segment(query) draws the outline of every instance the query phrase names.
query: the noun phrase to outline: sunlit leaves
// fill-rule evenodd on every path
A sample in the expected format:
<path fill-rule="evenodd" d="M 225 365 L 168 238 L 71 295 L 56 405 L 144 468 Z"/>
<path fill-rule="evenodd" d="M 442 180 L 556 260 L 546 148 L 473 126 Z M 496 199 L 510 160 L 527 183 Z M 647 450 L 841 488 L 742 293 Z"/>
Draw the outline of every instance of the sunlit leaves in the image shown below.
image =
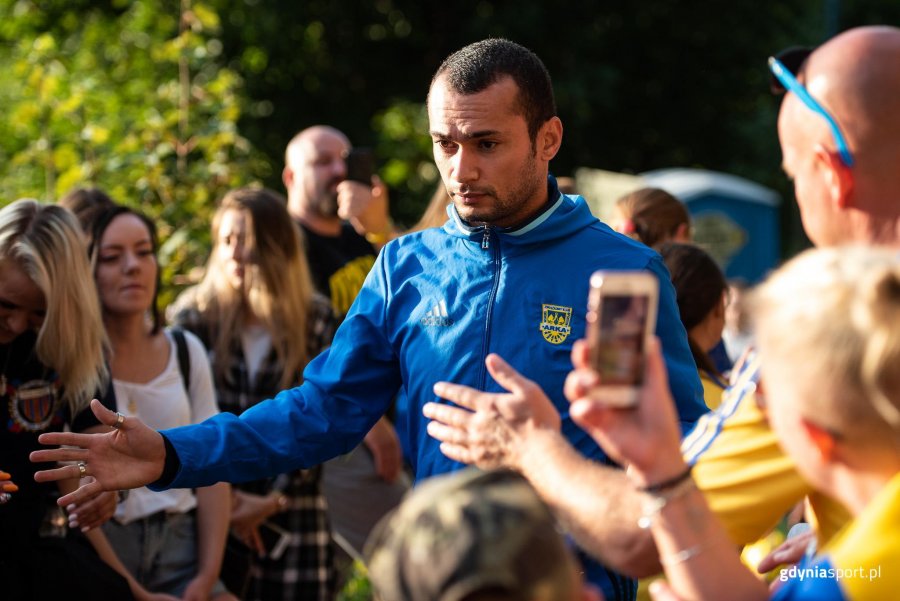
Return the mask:
<path fill-rule="evenodd" d="M 150 0 L 136 3 L 113 3 L 113 9 L 83 4 L 49 3 L 47 10 L 25 1 L 17 2 L 11 16 L 0 23 L 0 97 L 7 117 L 0 129 L 0 205 L 25 195 L 53 201 L 76 186 L 100 186 L 121 202 L 139 207 L 157 221 L 165 243 L 161 257 L 165 281 L 185 281 L 183 276 L 204 262 L 208 249 L 208 225 L 215 200 L 229 188 L 250 183 L 261 162 L 246 139 L 239 135 L 237 123 L 243 111 L 242 78 L 220 63 L 219 15 L 204 2 L 185 3 L 180 14 L 170 2 Z M 174 292 L 166 288 L 166 300 Z"/>

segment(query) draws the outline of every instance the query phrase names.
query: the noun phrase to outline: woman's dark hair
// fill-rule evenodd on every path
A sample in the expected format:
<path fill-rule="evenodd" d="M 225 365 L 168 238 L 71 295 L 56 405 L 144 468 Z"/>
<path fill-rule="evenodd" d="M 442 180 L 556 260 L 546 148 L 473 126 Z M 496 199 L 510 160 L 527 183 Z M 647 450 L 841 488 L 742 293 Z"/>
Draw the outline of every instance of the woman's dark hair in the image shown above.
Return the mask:
<path fill-rule="evenodd" d="M 88 256 L 94 269 L 96 268 L 101 240 L 106 230 L 115 218 L 121 215 L 133 215 L 142 221 L 147 229 L 150 236 L 152 250 L 154 258 L 158 259 L 158 250 L 159 246 L 157 230 L 154 222 L 144 214 L 128 207 L 112 203 L 80 217 L 86 235 Z M 158 302 L 158 297 L 161 286 L 161 269 L 157 268 L 157 274 L 150 311 L 152 323 L 152 334 L 158 333 L 162 326 L 162 317 Z"/>
<path fill-rule="evenodd" d="M 526 122 L 533 146 L 539 129 L 557 113 L 550 75 L 540 58 L 530 50 L 512 41 L 501 38 L 491 38 L 470 44 L 448 56 L 438 68 L 431 83 L 445 75 L 449 88 L 460 94 L 468 95 L 479 93 L 506 76 L 512 77 L 518 89 L 517 105 Z"/>
<path fill-rule="evenodd" d="M 117 205 L 104 191 L 97 188 L 78 188 L 69 192 L 60 199 L 58 204 L 68 209 L 75 215 L 87 235 L 91 223 L 96 219 L 98 215 Z"/>
<path fill-rule="evenodd" d="M 652 248 L 674 238 L 680 226 L 690 227 L 690 217 L 685 205 L 672 195 L 664 190 L 657 188 L 642 188 L 620 198 L 616 203 L 626 218 L 630 219 L 633 229 L 628 233 L 634 238 Z"/>
<path fill-rule="evenodd" d="M 728 286 L 724 274 L 710 255 L 699 247 L 689 244 L 667 242 L 660 246 L 659 251 L 670 273 L 682 322 L 688 332 L 703 321 L 721 302 Z M 698 369 L 717 375 L 719 373 L 707 352 L 698 345 L 689 335 L 688 339 L 691 351 Z"/>

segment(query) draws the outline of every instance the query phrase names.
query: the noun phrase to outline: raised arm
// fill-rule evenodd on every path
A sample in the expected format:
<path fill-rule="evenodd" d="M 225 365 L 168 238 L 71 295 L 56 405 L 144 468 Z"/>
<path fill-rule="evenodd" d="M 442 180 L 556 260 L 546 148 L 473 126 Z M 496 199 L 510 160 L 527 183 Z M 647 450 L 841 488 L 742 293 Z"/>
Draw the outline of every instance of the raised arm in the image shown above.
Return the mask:
<path fill-rule="evenodd" d="M 767 599 L 767 587 L 741 564 L 737 550 L 695 485 L 680 452 L 680 432 L 674 406 L 666 380 L 665 369 L 658 342 L 648 347 L 647 375 L 638 406 L 632 409 L 618 409 L 603 404 L 602 398 L 576 398 L 571 405 L 571 416 L 600 443 L 609 455 L 627 467 L 628 478 L 640 492 L 641 524 L 652 532 L 667 579 L 676 593 L 686 598 L 721 599 Z M 573 384 L 567 381 L 567 396 L 573 392 Z"/>

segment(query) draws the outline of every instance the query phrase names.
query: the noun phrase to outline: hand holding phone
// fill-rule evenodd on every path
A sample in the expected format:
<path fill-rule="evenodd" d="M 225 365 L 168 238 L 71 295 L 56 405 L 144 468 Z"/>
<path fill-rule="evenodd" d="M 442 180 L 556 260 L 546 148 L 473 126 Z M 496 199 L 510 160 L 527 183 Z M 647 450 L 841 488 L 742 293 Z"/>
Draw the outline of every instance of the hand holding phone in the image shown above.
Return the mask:
<path fill-rule="evenodd" d="M 646 359 L 645 351 L 648 340 L 655 330 L 658 300 L 658 282 L 655 276 L 646 272 L 630 272 L 598 271 L 592 275 L 587 317 L 591 367 L 599 374 L 600 382 L 596 395 L 598 401 L 611 406 L 627 408 L 635 406 L 638 400 L 640 389 L 643 384 Z"/>

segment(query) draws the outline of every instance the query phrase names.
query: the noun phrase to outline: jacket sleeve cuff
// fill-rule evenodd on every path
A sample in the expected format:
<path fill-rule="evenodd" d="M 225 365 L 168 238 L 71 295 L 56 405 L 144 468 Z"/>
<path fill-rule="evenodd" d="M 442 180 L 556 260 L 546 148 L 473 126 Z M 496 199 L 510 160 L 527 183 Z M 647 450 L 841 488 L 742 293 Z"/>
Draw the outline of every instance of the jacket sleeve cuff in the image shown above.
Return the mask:
<path fill-rule="evenodd" d="M 167 436 L 161 434 L 165 447 L 165 459 L 163 471 L 159 479 L 148 485 L 151 490 L 160 491 L 168 488 L 176 477 L 181 467 L 181 462 L 173 445 Z"/>

